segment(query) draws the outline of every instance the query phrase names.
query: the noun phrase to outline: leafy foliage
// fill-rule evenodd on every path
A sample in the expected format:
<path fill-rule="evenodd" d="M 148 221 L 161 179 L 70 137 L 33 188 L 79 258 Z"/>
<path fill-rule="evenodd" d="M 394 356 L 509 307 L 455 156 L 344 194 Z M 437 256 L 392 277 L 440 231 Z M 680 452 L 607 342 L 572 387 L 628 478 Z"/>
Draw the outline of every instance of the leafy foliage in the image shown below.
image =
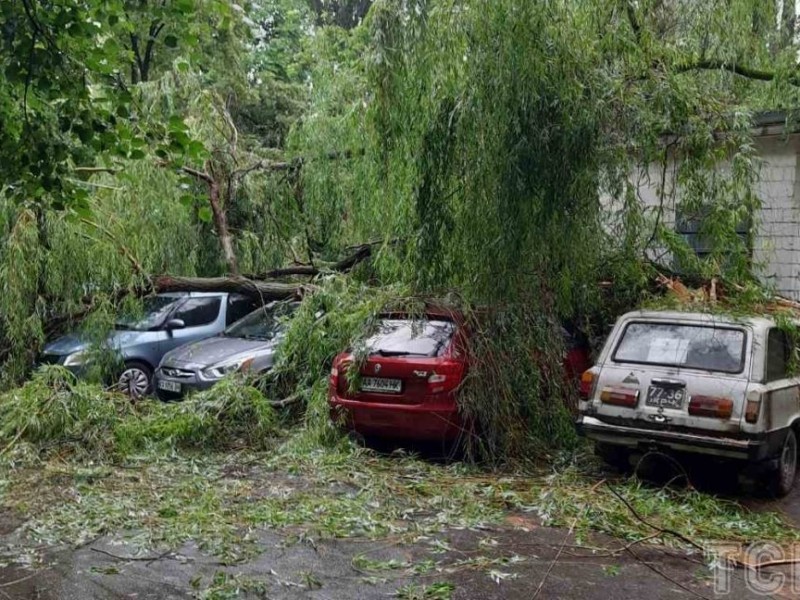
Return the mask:
<path fill-rule="evenodd" d="M 179 448 L 190 449 L 223 449 L 242 445 L 262 449 L 272 445 L 277 429 L 278 419 L 268 400 L 256 389 L 236 379 L 224 380 L 212 391 L 197 394 L 179 405 L 167 405 L 154 401 L 146 401 L 134 406 L 128 397 L 118 393 L 110 393 L 95 385 L 76 380 L 72 374 L 60 367 L 48 366 L 38 371 L 28 383 L 0 396 L 0 414 L 3 423 L 0 434 L 4 454 L 13 450 L 18 443 L 29 443 L 46 453 L 53 450 L 63 451 L 70 448 L 79 456 L 90 455 L 96 458 L 122 458 L 136 451 L 155 449 L 162 451 Z"/>

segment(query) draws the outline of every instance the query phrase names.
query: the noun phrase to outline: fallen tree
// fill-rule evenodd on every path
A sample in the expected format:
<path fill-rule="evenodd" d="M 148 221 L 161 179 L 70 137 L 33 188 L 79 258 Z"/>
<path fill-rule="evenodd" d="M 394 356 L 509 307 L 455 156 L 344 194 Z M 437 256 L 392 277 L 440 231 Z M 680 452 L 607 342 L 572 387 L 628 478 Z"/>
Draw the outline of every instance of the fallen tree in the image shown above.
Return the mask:
<path fill-rule="evenodd" d="M 310 282 L 288 281 L 278 281 L 281 279 L 300 276 L 315 277 L 329 273 L 344 273 L 370 258 L 377 243 L 365 243 L 354 247 L 349 255 L 336 262 L 318 262 L 314 265 L 296 264 L 273 270 L 260 275 L 250 276 L 233 275 L 222 277 L 203 278 L 162 275 L 150 278 L 150 292 L 158 293 L 179 291 L 194 292 L 207 292 L 212 291 L 244 294 L 266 302 L 278 300 L 299 299 L 305 293 L 315 288 Z"/>
<path fill-rule="evenodd" d="M 301 283 L 291 283 L 275 281 L 264 281 L 254 280 L 239 276 L 204 278 L 163 276 L 157 276 L 152 281 L 152 291 L 157 293 L 182 291 L 187 292 L 220 292 L 237 293 L 259 298 L 266 302 L 277 300 L 286 300 L 302 296 L 303 292 L 313 286 Z"/>
<path fill-rule="evenodd" d="M 131 295 L 142 297 L 156 293 L 181 292 L 222 292 L 244 294 L 265 303 L 282 300 L 299 299 L 305 294 L 316 289 L 311 280 L 299 281 L 298 277 L 314 278 L 327 273 L 345 273 L 371 257 L 378 242 L 371 242 L 352 246 L 350 254 L 336 262 L 317 261 L 315 265 L 296 264 L 272 270 L 263 274 L 250 276 L 234 275 L 215 277 L 189 277 L 166 275 L 149 276 L 141 272 L 138 261 L 131 261 L 134 270 L 145 279 L 144 283 L 132 288 L 122 288 L 112 293 L 114 303 L 120 302 L 126 297 Z M 67 314 L 55 314 L 46 319 L 43 328 L 46 337 L 51 337 L 61 331 L 67 326 L 85 317 L 97 307 L 96 296 L 88 295 L 82 298 L 81 307 Z M 0 362 L 8 350 L 0 349 Z"/>

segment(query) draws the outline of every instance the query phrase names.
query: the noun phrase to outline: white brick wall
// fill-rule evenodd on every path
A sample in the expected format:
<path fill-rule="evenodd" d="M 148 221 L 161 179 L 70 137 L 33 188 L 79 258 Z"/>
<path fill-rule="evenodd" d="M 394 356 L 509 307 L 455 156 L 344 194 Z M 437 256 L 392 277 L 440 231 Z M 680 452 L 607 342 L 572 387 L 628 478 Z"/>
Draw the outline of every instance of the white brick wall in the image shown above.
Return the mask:
<path fill-rule="evenodd" d="M 775 136 L 758 138 L 756 142 L 763 163 L 756 191 L 762 203 L 762 209 L 756 217 L 757 231 L 754 247 L 754 260 L 758 274 L 767 282 L 775 286 L 777 293 L 800 300 L 800 180 L 798 176 L 799 157 L 797 136 L 786 138 Z"/>
<path fill-rule="evenodd" d="M 756 143 L 763 164 L 760 171 L 756 192 L 762 203 L 762 208 L 755 217 L 757 229 L 754 241 L 753 256 L 757 274 L 767 283 L 773 285 L 778 293 L 800 301 L 800 135 L 791 135 L 788 139 L 782 136 L 758 137 Z M 657 214 L 659 203 L 659 190 L 662 172 L 660 165 L 652 165 L 634 174 L 631 180 L 637 187 L 639 198 L 652 218 Z M 679 191 L 672 188 L 674 164 L 669 164 L 667 171 L 665 190 L 665 199 L 661 221 L 665 225 L 674 226 L 676 201 Z M 609 227 L 613 227 L 613 212 L 621 208 L 621 203 L 605 195 L 600 200 L 607 211 Z"/>

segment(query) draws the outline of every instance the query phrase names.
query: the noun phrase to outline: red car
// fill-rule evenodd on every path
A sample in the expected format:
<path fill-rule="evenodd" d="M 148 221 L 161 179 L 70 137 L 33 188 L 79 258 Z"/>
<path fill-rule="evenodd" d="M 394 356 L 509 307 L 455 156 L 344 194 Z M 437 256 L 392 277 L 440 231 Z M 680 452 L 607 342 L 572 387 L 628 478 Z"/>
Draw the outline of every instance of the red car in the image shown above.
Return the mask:
<path fill-rule="evenodd" d="M 329 401 L 332 419 L 363 435 L 422 441 L 455 441 L 466 429 L 456 402 L 457 391 L 468 370 L 467 342 L 468 330 L 461 315 L 442 309 L 428 309 L 423 318 L 402 313 L 387 313 L 382 315 L 378 332 L 366 341 L 368 357 L 359 370 L 358 389 L 352 389 L 347 379 L 347 372 L 354 358 L 349 351 L 338 355 L 333 363 L 329 384 Z M 564 367 L 570 379 L 575 380 L 591 365 L 586 345 L 577 343 L 569 335 Z"/>

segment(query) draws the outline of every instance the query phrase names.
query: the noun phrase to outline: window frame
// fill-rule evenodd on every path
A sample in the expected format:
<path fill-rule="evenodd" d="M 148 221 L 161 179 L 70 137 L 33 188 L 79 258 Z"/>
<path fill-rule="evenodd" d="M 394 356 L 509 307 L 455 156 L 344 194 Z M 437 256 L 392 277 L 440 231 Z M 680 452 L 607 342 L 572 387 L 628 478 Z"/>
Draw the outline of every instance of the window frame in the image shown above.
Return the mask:
<path fill-rule="evenodd" d="M 685 323 L 678 321 L 656 321 L 640 319 L 627 322 L 622 332 L 616 340 L 614 350 L 611 356 L 612 363 L 621 364 L 630 364 L 646 366 L 652 366 L 705 372 L 723 375 L 740 375 L 745 371 L 749 334 L 746 328 L 726 324 L 718 325 L 695 323 Z M 738 370 L 724 370 L 706 369 L 690 366 L 676 365 L 672 363 L 660 363 L 648 361 L 624 360 L 617 359 L 617 355 L 630 325 L 676 325 L 684 327 L 689 327 L 735 331 L 743 333 L 742 347 Z"/>
<path fill-rule="evenodd" d="M 179 316 L 180 311 L 183 310 L 187 303 L 193 300 L 214 301 L 218 302 L 215 315 L 213 319 L 205 323 L 192 325 L 185 323 L 185 328 L 196 328 L 209 326 L 215 323 L 219 317 L 222 304 L 222 295 L 219 296 L 203 296 L 187 297 L 179 305 L 175 307 L 173 311 L 161 326 L 163 327 L 168 322 L 173 319 L 185 320 Z"/>
<path fill-rule="evenodd" d="M 226 301 L 225 328 L 226 329 L 238 321 L 246 317 L 256 310 L 258 310 L 261 306 L 259 302 L 243 294 L 228 294 Z M 241 304 L 247 303 L 248 308 L 247 311 L 232 320 L 231 317 L 233 310 L 234 304 Z"/>
<path fill-rule="evenodd" d="M 764 356 L 764 379 L 765 383 L 773 383 L 793 378 L 788 369 L 792 351 L 791 340 L 785 331 L 779 327 L 773 326 L 768 329 L 766 340 L 766 350 Z M 772 337 L 775 332 L 782 337 L 783 343 L 783 372 L 781 377 L 772 377 L 770 373 L 770 352 L 772 345 Z"/>

